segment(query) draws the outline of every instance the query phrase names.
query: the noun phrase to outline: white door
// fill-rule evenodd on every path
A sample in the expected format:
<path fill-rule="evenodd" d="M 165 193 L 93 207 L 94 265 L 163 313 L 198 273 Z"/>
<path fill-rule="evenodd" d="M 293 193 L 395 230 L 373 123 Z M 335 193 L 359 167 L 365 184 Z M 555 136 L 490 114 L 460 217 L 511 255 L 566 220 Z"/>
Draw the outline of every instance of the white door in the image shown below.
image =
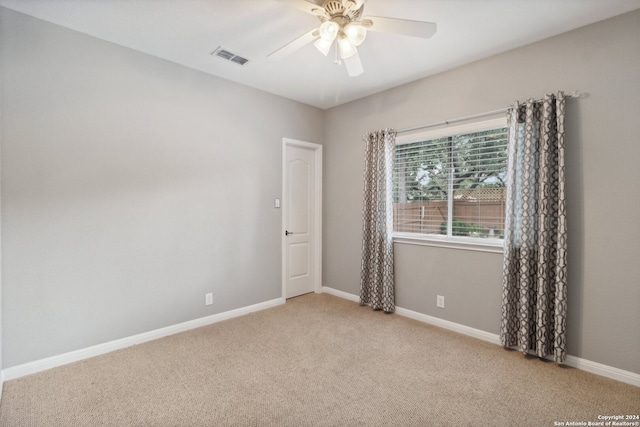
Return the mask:
<path fill-rule="evenodd" d="M 318 193 L 320 186 L 318 185 L 317 162 L 321 152 L 315 144 L 303 143 L 290 141 L 285 141 L 284 151 L 284 182 L 283 219 L 284 237 L 283 262 L 284 296 L 289 298 L 319 290 L 319 282 L 319 268 L 318 231 L 319 211 Z"/>

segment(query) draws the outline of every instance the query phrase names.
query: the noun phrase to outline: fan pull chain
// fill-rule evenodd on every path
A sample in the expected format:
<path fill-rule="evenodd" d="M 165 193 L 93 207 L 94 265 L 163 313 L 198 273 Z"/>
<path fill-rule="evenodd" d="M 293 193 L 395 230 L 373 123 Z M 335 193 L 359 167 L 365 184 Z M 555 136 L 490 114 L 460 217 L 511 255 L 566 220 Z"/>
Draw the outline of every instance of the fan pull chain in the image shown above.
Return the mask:
<path fill-rule="evenodd" d="M 339 44 L 335 43 L 335 57 L 334 64 L 339 66 L 340 64 L 341 66 L 342 62 L 338 55 L 338 45 Z"/>

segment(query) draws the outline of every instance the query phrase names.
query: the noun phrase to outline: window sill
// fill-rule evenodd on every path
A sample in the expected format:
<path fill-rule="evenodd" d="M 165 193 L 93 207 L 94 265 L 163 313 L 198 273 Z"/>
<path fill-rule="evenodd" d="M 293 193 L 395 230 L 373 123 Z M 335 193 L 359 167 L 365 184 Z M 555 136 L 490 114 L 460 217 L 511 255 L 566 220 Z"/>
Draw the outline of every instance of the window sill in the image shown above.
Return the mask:
<path fill-rule="evenodd" d="M 503 253 L 503 239 L 484 239 L 460 237 L 442 237 L 434 235 L 423 235 L 408 233 L 393 233 L 393 243 L 416 245 L 420 245 L 462 250 L 466 250 L 496 253 Z"/>

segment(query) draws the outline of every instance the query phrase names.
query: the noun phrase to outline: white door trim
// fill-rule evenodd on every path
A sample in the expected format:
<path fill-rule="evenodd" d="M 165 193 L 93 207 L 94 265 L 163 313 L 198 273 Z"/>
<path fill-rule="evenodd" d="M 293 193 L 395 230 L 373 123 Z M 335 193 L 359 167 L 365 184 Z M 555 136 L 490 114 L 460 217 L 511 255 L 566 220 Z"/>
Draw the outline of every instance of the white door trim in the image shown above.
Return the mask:
<path fill-rule="evenodd" d="M 282 259 L 281 266 L 282 294 L 282 299 L 286 298 L 286 250 L 285 227 L 285 214 L 288 201 L 286 198 L 287 168 L 286 154 L 288 146 L 299 147 L 314 150 L 315 168 L 315 219 L 314 230 L 316 235 L 314 250 L 315 257 L 314 261 L 314 293 L 322 293 L 322 283 L 322 145 L 288 138 L 283 138 L 282 149 L 282 196 L 281 229 L 281 255 Z"/>

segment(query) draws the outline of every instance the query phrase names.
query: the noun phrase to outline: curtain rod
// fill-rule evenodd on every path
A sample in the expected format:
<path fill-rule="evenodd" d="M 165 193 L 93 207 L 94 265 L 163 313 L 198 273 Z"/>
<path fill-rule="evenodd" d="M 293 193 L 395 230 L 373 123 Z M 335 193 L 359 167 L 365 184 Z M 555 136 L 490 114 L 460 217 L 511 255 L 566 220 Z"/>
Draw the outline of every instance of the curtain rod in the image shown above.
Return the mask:
<path fill-rule="evenodd" d="M 396 131 L 396 133 L 403 133 L 433 127 L 455 123 L 488 116 L 495 115 L 506 112 L 510 107 L 500 109 L 456 118 L 438 122 L 413 127 L 409 128 L 404 128 Z M 579 98 L 586 97 L 586 93 L 578 91 L 576 91 L 569 93 L 565 94 L 565 97 L 575 98 Z M 540 98 L 537 102 L 538 101 L 542 101 Z"/>

